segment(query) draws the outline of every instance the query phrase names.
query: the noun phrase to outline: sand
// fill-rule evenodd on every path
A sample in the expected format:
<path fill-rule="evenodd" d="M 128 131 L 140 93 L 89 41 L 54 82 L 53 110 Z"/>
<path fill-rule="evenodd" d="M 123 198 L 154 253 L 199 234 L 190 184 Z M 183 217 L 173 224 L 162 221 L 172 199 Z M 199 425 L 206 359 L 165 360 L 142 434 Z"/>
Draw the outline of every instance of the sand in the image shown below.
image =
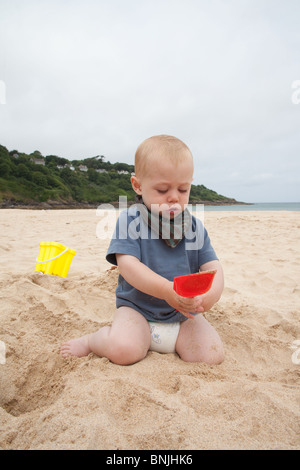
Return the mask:
<path fill-rule="evenodd" d="M 119 366 L 91 354 L 84 358 L 63 359 L 59 353 L 61 342 L 111 323 L 115 307 L 114 293 L 117 280 L 117 269 L 112 269 L 105 259 L 111 228 L 105 234 L 105 239 L 96 238 L 96 229 L 104 236 L 103 227 L 95 210 L 35 211 L 3 208 L 0 212 L 1 293 L 0 306 L 0 339 L 6 346 L 5 364 L 0 363 L 0 449 L 13 449 L 183 450 L 200 449 L 300 449 L 300 365 L 292 342 L 300 339 L 300 245 L 299 240 L 300 212 L 208 212 L 205 216 L 205 224 L 225 270 L 226 285 L 222 299 L 205 315 L 219 333 L 225 345 L 226 359 L 221 365 L 214 366 L 198 363 L 185 363 L 175 354 L 164 355 L 150 351 L 144 360 L 131 366 Z M 57 241 L 77 250 L 66 279 L 34 272 L 40 241 Z"/>

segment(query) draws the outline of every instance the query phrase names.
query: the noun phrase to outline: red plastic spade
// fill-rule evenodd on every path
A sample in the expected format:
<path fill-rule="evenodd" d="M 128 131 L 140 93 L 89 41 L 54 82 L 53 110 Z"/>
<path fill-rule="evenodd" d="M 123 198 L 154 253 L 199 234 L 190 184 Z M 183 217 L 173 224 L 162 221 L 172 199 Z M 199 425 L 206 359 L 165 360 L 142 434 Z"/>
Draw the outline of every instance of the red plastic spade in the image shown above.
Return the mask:
<path fill-rule="evenodd" d="M 211 287 L 214 277 L 216 273 L 216 269 L 211 271 L 205 271 L 193 274 L 175 277 L 173 287 L 176 292 L 180 295 L 184 297 L 192 297 L 206 293 Z"/>

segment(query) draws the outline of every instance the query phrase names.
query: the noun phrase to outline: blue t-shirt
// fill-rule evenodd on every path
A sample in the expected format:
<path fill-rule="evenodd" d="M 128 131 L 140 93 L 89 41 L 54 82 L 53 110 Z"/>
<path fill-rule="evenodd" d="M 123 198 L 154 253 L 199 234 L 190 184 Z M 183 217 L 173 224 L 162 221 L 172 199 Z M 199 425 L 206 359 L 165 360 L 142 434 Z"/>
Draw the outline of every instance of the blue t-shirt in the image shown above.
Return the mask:
<path fill-rule="evenodd" d="M 192 223 L 185 236 L 175 248 L 169 247 L 164 240 L 153 234 L 147 224 L 140 215 L 135 205 L 120 214 L 114 233 L 107 252 L 106 258 L 108 262 L 117 265 L 116 254 L 126 254 L 134 256 L 156 273 L 171 281 L 177 276 L 185 275 L 199 272 L 200 266 L 210 261 L 218 259 L 210 241 L 208 234 L 201 221 L 192 216 Z M 188 319 L 172 307 L 165 301 L 144 293 L 130 285 L 120 274 L 116 293 L 116 307 L 128 306 L 139 312 L 149 321 L 174 322 Z"/>

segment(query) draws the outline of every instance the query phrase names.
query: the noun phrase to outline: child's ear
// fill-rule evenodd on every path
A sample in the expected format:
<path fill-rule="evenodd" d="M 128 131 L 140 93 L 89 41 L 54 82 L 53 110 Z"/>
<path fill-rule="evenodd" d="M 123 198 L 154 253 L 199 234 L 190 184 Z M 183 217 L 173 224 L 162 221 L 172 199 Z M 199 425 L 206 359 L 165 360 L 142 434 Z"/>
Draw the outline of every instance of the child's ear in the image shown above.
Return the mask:
<path fill-rule="evenodd" d="M 142 195 L 141 184 L 137 177 L 136 176 L 132 176 L 131 178 L 131 182 L 133 190 L 139 195 Z"/>

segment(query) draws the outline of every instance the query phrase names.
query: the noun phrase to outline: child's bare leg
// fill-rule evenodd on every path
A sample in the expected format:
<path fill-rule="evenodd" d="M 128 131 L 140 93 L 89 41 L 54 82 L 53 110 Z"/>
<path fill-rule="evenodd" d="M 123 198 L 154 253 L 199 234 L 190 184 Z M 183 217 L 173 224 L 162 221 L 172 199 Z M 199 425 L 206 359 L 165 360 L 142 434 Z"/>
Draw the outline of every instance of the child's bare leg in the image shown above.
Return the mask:
<path fill-rule="evenodd" d="M 181 323 L 181 325 L 176 345 L 176 351 L 183 360 L 187 362 L 204 362 L 210 364 L 218 364 L 224 361 L 224 349 L 220 338 L 218 334 L 211 324 L 200 314 L 197 314 L 193 319 L 189 319 Z"/>
<path fill-rule="evenodd" d="M 94 352 L 93 347 L 97 343 L 102 341 L 102 337 L 105 336 L 106 330 L 110 330 L 110 327 L 106 326 L 107 327 L 103 327 L 96 332 L 89 334 L 87 334 L 81 337 L 69 340 L 69 341 L 62 343 L 61 348 L 61 353 L 63 357 L 73 356 L 80 357 L 87 356 L 89 353 Z"/>
<path fill-rule="evenodd" d="M 148 322 L 143 316 L 134 310 L 128 307 L 121 307 L 117 310 L 111 327 L 104 327 L 95 332 L 62 344 L 61 353 L 63 357 L 74 356 L 82 357 L 92 352 L 101 357 L 106 357 L 113 362 L 119 364 L 131 364 L 137 362 L 145 357 L 150 346 L 150 331 Z"/>

